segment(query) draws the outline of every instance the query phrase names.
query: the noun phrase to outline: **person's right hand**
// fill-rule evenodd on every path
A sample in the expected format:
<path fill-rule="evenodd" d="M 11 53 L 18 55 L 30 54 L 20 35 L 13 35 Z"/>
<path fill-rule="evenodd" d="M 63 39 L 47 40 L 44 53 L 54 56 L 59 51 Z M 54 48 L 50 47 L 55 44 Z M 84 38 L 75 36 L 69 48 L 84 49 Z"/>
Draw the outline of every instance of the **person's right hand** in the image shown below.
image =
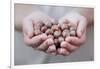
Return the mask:
<path fill-rule="evenodd" d="M 45 33 L 41 34 L 40 33 L 40 26 L 41 28 L 42 24 L 45 24 L 47 26 L 51 26 L 54 22 L 55 24 L 55 20 L 50 17 L 47 15 L 46 15 L 43 13 L 39 11 L 36 11 L 34 12 L 28 16 L 24 18 L 22 26 L 23 28 L 24 40 L 26 44 L 34 48 L 41 50 L 45 50 L 51 45 L 54 43 L 53 40 L 53 39 L 47 37 L 47 35 Z M 40 35 L 35 36 L 33 35 L 38 34 Z"/>

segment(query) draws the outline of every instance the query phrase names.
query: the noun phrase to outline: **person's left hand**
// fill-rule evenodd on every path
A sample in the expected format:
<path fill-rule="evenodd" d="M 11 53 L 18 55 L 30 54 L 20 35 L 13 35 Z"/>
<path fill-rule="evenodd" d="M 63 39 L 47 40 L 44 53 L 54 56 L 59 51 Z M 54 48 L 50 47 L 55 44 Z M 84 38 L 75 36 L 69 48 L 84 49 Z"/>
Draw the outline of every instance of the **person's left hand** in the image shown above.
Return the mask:
<path fill-rule="evenodd" d="M 65 22 L 68 22 L 74 24 L 77 28 L 77 32 L 76 30 L 77 36 L 78 37 L 72 37 L 70 36 L 66 38 L 64 42 L 61 43 L 61 49 L 58 50 L 58 53 L 61 55 L 69 55 L 69 54 L 77 49 L 85 42 L 86 38 L 86 31 L 87 25 L 87 21 L 86 17 L 85 17 L 80 14 L 75 12 L 73 12 L 66 14 L 66 15 L 61 18 L 60 18 L 58 22 L 60 23 L 58 24 L 61 24 Z"/>

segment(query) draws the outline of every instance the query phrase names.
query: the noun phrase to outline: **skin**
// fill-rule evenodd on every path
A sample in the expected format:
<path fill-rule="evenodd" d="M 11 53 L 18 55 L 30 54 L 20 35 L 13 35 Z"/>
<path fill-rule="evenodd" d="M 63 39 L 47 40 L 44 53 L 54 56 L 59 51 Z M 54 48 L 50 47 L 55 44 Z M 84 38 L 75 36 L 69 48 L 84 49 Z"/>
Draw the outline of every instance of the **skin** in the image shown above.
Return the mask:
<path fill-rule="evenodd" d="M 28 45 L 33 47 L 37 47 L 38 46 L 42 43 L 47 39 L 47 35 L 45 34 L 40 34 L 40 35 L 30 38 L 27 36 L 24 37 L 24 42 Z"/>
<path fill-rule="evenodd" d="M 60 18 L 58 22 L 60 23 L 58 24 L 61 24 L 65 22 L 67 19 L 67 22 L 69 22 L 73 24 L 77 27 L 77 32 L 76 30 L 77 36 L 78 37 L 74 37 L 68 36 L 65 40 L 65 41 L 61 43 L 61 47 L 69 51 L 70 53 L 74 51 L 79 48 L 82 44 L 84 44 L 86 40 L 86 30 L 88 25 L 92 24 L 93 18 L 93 10 L 89 9 L 83 9 L 76 11 L 65 14 L 65 16 L 64 16 L 61 18 Z M 59 51 L 58 51 L 59 53 L 61 52 Z M 61 54 L 62 55 L 65 53 Z"/>
<path fill-rule="evenodd" d="M 57 50 L 58 51 L 52 53 L 52 52 L 49 54 L 55 54 L 57 52 L 58 55 L 64 55 L 62 56 L 68 55 L 72 52 L 79 48 L 81 44 L 82 45 L 86 40 L 86 33 L 87 25 L 91 24 L 93 21 L 93 10 L 89 9 L 77 9 L 76 11 L 72 10 L 73 12 L 68 13 L 66 14 L 58 20 L 58 24 L 67 23 L 69 22 L 73 24 L 77 27 L 77 32 L 76 30 L 77 36 L 78 37 L 70 37 L 70 36 L 66 38 L 65 37 L 65 41 L 61 43 L 61 48 Z M 36 36 L 34 36 L 34 28 L 35 28 L 37 24 L 42 23 L 49 27 L 54 23 L 57 23 L 54 21 L 56 20 L 43 13 L 39 11 L 36 11 L 34 12 L 28 16 L 24 18 L 22 24 L 20 24 L 22 28 L 24 36 L 24 41 L 27 45 L 31 45 L 30 46 L 39 50 L 41 50 L 45 52 L 48 51 L 48 47 L 54 44 L 53 39 L 48 38 L 46 34 L 44 33 L 45 34 L 40 34 Z M 38 25 L 39 28 L 42 25 Z M 51 49 L 54 49 L 54 47 L 51 47 Z M 16 23 L 15 26 L 17 25 Z M 17 26 L 16 28 L 18 28 Z"/>
<path fill-rule="evenodd" d="M 54 42 L 52 38 L 48 38 L 47 40 L 43 42 L 40 46 L 37 47 L 38 50 L 44 51 L 48 49 L 48 47 L 54 44 Z"/>
<path fill-rule="evenodd" d="M 56 55 L 56 46 L 55 45 L 51 45 L 51 47 L 50 45 L 46 51 L 47 53 L 52 55 Z"/>
<path fill-rule="evenodd" d="M 48 38 L 46 34 L 40 34 L 36 36 L 34 36 L 34 31 L 35 33 L 34 29 L 35 29 L 37 34 L 39 32 L 36 30 L 40 30 L 40 28 L 42 24 L 50 26 L 51 25 L 56 22 L 54 20 L 54 19 L 43 13 L 39 11 L 36 11 L 34 12 L 28 16 L 24 18 L 22 24 L 22 28 L 24 36 L 24 40 L 27 45 L 29 45 L 34 48 L 34 47 L 39 50 L 42 50 L 44 48 L 42 47 L 46 48 L 44 47 L 47 46 L 48 48 L 49 44 L 46 42 L 50 42 L 52 40 L 46 39 Z M 42 38 L 46 38 L 43 40 L 42 39 L 42 43 L 41 40 Z M 47 43 L 47 45 L 44 44 L 44 43 Z M 44 45 L 43 47 L 43 43 Z"/>

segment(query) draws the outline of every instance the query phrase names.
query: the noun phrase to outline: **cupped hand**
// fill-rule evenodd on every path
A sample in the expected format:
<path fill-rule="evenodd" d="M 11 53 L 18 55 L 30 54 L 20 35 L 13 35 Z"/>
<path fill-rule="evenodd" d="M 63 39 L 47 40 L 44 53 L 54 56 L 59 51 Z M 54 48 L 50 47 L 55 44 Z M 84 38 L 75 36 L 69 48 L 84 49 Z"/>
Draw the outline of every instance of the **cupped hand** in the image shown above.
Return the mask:
<path fill-rule="evenodd" d="M 58 54 L 59 53 L 62 55 L 68 55 L 72 52 L 79 48 L 83 43 L 84 45 L 84 43 L 86 40 L 86 31 L 87 25 L 87 21 L 86 17 L 81 15 L 81 14 L 75 12 L 72 12 L 68 13 L 64 16 L 61 18 L 60 18 L 58 22 L 60 23 L 58 24 L 67 23 L 67 22 L 70 23 L 74 24 L 77 28 L 77 31 L 76 29 L 77 36 L 75 37 L 70 37 L 72 36 L 66 37 L 65 41 L 61 43 L 61 48 L 64 48 L 60 50 L 58 50 Z M 63 51 L 62 52 L 62 50 L 63 50 Z"/>
<path fill-rule="evenodd" d="M 41 33 L 40 28 L 43 24 L 44 24 L 49 27 L 50 26 L 54 23 L 55 23 L 55 20 L 47 15 L 39 11 L 34 11 L 33 13 L 23 19 L 23 25 L 22 23 L 24 38 L 24 40 L 26 44 L 32 47 L 40 50 L 44 50 L 48 48 L 48 46 L 53 44 L 53 40 L 52 39 L 48 39 L 47 35 L 45 33 Z"/>

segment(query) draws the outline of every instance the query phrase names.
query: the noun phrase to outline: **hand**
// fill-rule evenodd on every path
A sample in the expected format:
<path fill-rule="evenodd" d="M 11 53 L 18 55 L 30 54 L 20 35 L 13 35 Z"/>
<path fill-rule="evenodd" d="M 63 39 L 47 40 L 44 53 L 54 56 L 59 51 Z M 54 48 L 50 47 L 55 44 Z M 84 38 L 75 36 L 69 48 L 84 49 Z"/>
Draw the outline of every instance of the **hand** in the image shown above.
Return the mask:
<path fill-rule="evenodd" d="M 62 55 L 68 55 L 72 52 L 76 50 L 76 49 L 80 47 L 80 45 L 81 45 L 85 42 L 86 38 L 86 31 L 87 25 L 87 21 L 86 17 L 85 17 L 80 14 L 75 12 L 72 12 L 65 15 L 65 16 L 60 19 L 59 18 L 59 22 L 58 20 L 59 24 L 61 24 L 65 22 L 68 22 L 74 24 L 77 28 L 77 32 L 76 30 L 77 36 L 78 37 L 72 37 L 70 36 L 66 38 L 64 42 L 61 43 L 61 47 L 63 48 L 63 52 L 62 50 L 57 51 Z"/>
<path fill-rule="evenodd" d="M 48 46 L 53 44 L 53 40 L 52 39 L 48 39 L 46 34 L 45 33 L 41 34 L 40 32 L 40 28 L 42 25 L 43 24 L 48 25 L 46 26 L 50 26 L 54 23 L 55 23 L 54 19 L 53 19 L 47 15 L 46 15 L 43 13 L 39 11 L 36 11 L 34 12 L 25 18 L 24 18 L 22 26 L 23 28 L 24 40 L 26 44 L 32 46 L 30 47 L 36 48 L 40 50 L 45 50 Z M 33 35 L 38 34 L 40 35 L 35 36 Z"/>

